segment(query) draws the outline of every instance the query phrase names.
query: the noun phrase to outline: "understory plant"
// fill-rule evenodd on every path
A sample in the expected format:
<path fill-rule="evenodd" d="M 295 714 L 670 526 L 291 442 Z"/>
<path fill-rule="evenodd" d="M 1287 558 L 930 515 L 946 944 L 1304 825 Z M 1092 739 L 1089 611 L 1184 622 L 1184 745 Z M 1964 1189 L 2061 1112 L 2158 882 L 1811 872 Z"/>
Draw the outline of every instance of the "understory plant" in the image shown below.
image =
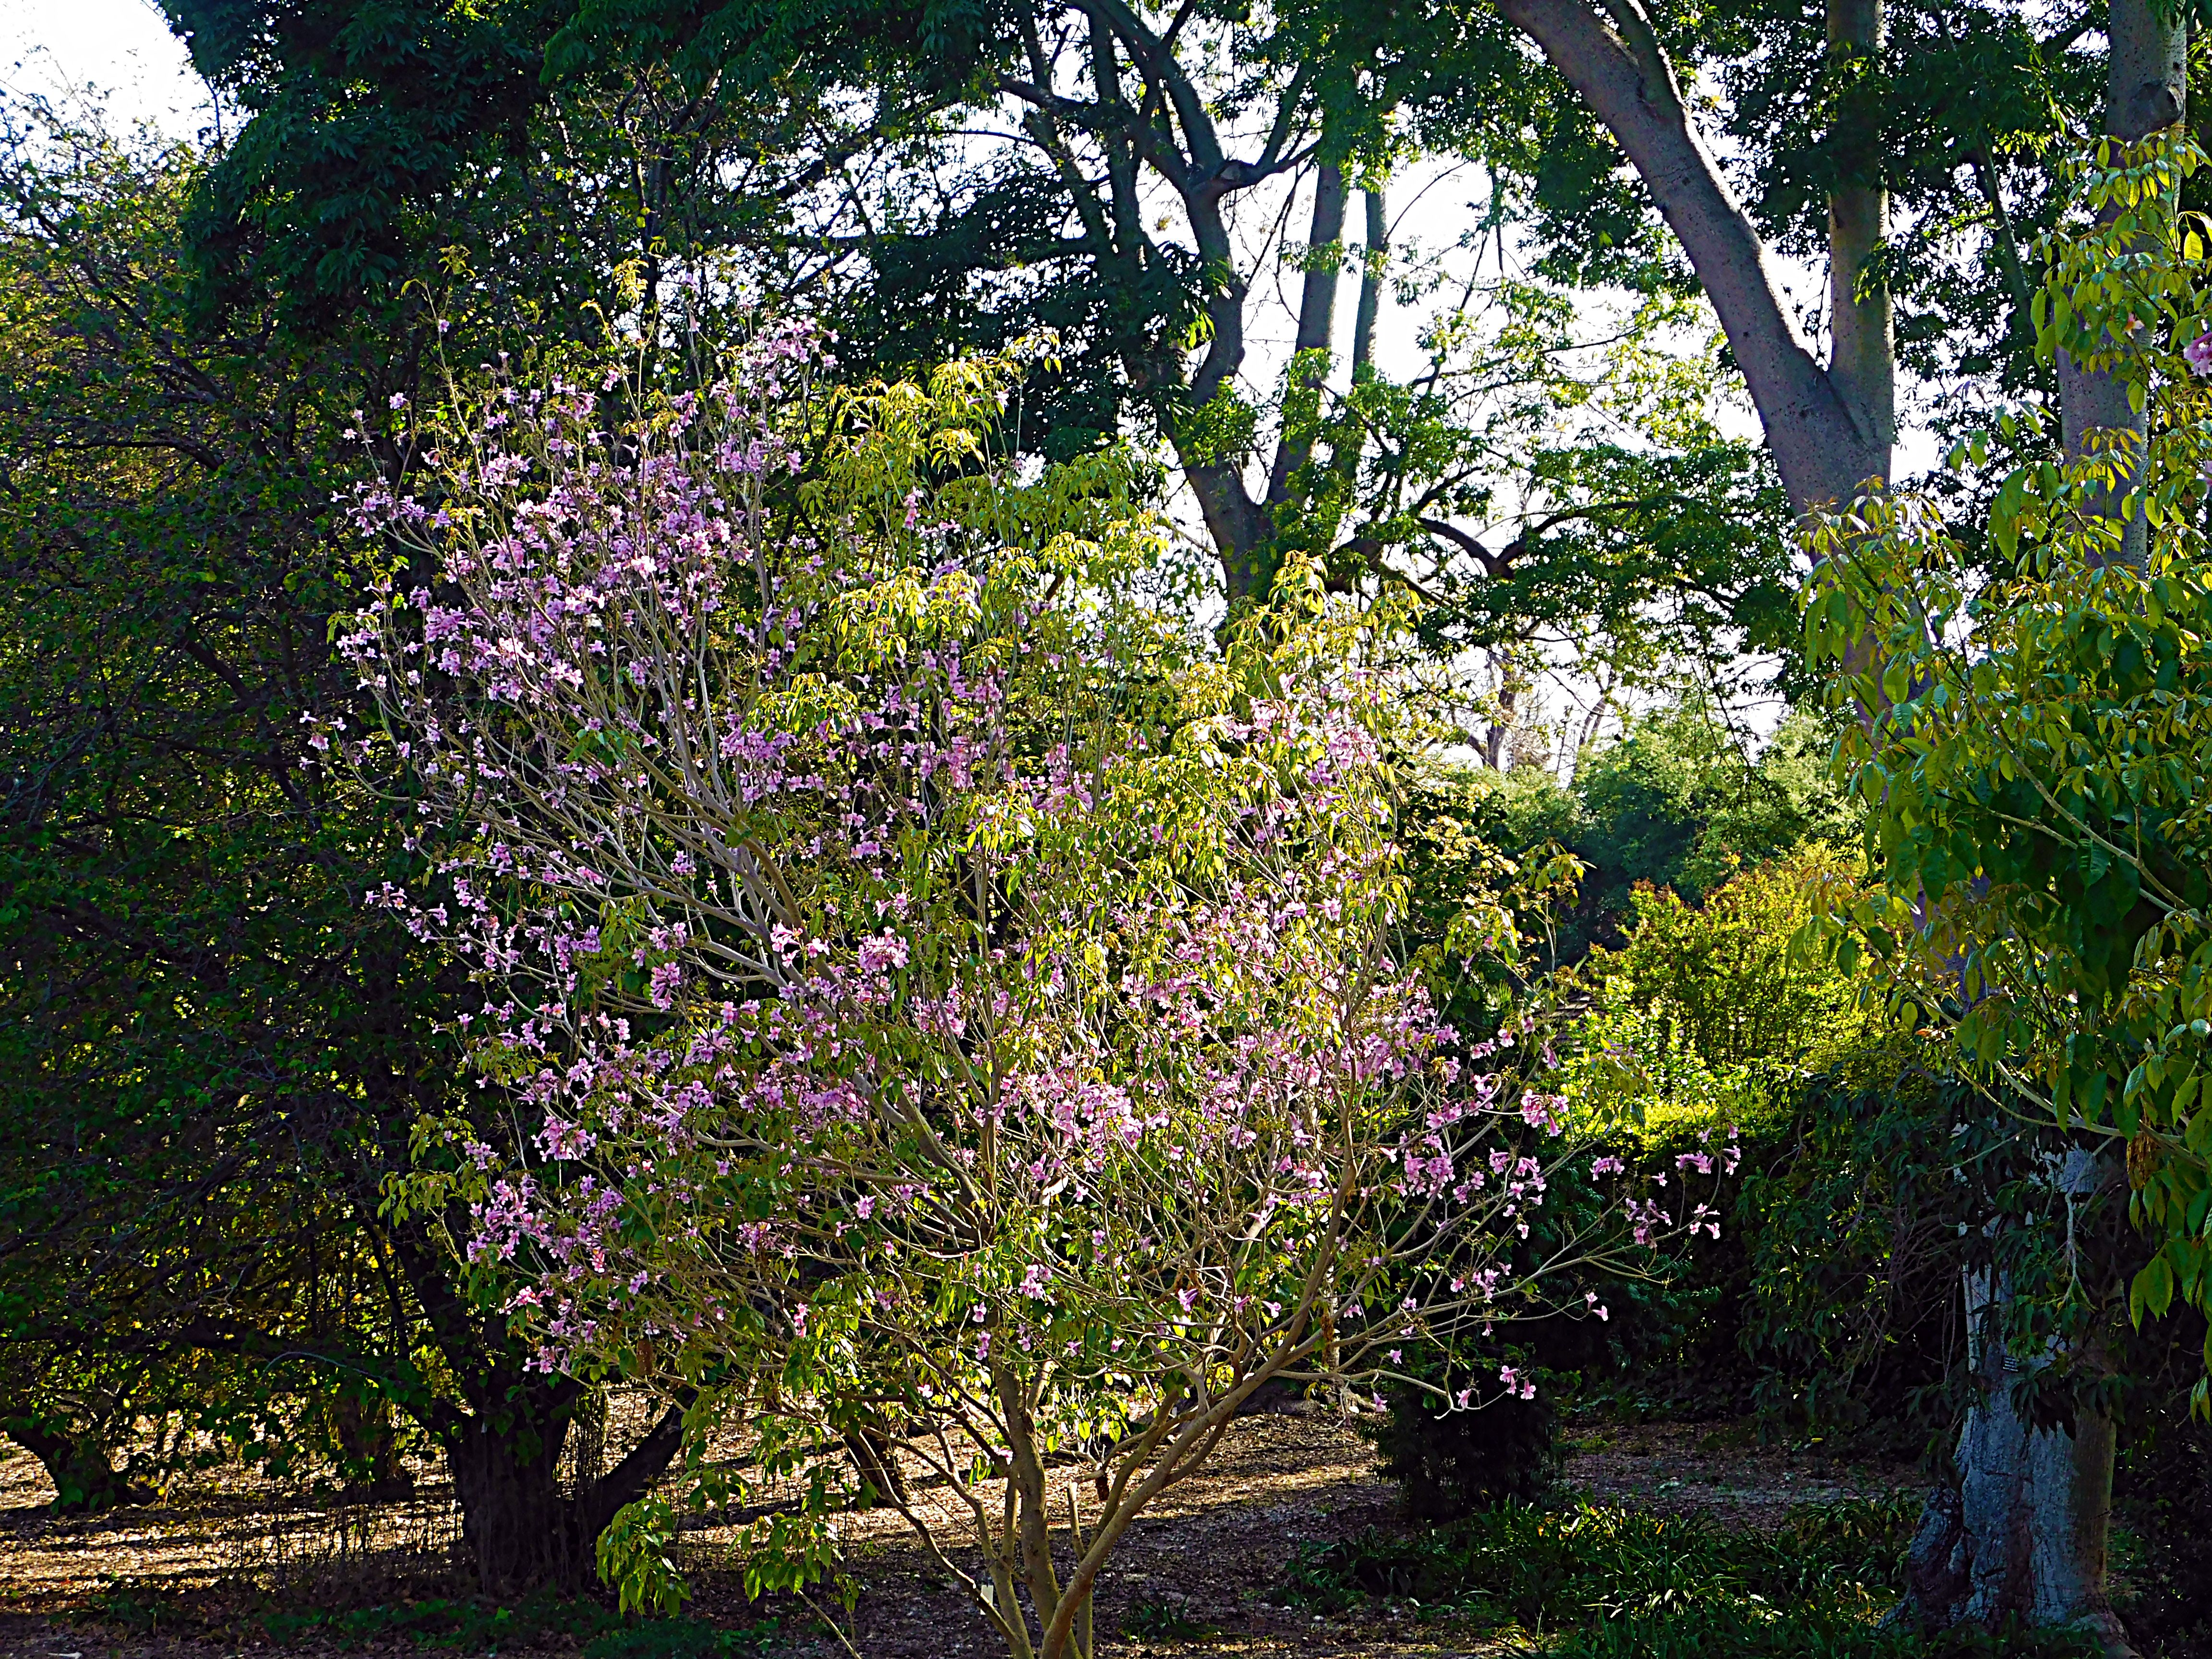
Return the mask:
<path fill-rule="evenodd" d="M 2212 598 L 2203 525 L 2212 456 L 2212 322 L 2203 287 L 2212 224 L 2179 209 L 2183 183 L 2205 160 L 2187 138 L 2164 134 L 2131 150 L 2108 144 L 2076 168 L 2078 234 L 2055 240 L 2051 277 L 2035 301 L 2043 349 L 2118 379 L 2150 416 L 2150 434 L 2099 430 L 2071 441 L 2067 459 L 2016 468 L 1999 487 L 1984 540 L 1969 541 L 1921 496 L 1870 497 L 1822 520 L 1814 541 L 1825 557 L 1808 610 L 1808 647 L 1837 704 L 1865 711 L 1838 745 L 1838 769 L 1869 809 L 1867 843 L 1880 878 L 1835 904 L 1849 953 L 1865 945 L 1901 1013 L 1952 1033 L 1966 1073 L 2075 1138 L 2075 1170 L 2063 1177 L 2069 1208 L 2125 1181 L 2129 1211 L 2155 1243 L 2124 1298 L 2136 1320 L 2212 1297 L 2212 1102 L 2203 1087 L 2212 1031 L 2212 902 L 2206 786 L 2212 723 Z M 1976 437 L 1951 457 L 1960 469 L 1986 460 L 1990 439 Z M 2033 426 L 2025 414 L 1996 423 L 2014 436 Z M 2075 1302 L 2093 1267 L 2075 1273 Z"/>
<path fill-rule="evenodd" d="M 1290 1565 L 1285 1589 L 1297 1603 L 1340 1610 L 1387 1601 L 1419 1610 L 1420 1616 L 1490 1628 L 1506 1637 L 1505 1647 L 1588 1659 L 1686 1659 L 1717 1654 L 1778 1659 L 1930 1659 L 1992 1653 L 2082 1659 L 2094 1646 L 2074 1632 L 2042 1636 L 2014 1627 L 1992 1638 L 1934 1639 L 1877 1619 L 1896 1594 L 1917 1506 L 1905 1494 L 1879 1498 L 1843 1498 L 1796 1506 L 1771 1529 L 1730 1528 L 1706 1516 L 1662 1516 L 1585 1504 L 1537 1509 L 1510 1504 L 1445 1527 L 1410 1532 L 1371 1530 L 1332 1546 L 1308 1546 Z"/>
<path fill-rule="evenodd" d="M 620 1517 L 600 1551 L 626 1601 L 673 1603 L 671 1502 L 741 1499 L 790 1480 L 804 1496 L 751 1523 L 750 1585 L 804 1589 L 835 1560 L 836 1508 L 854 1500 L 896 1509 L 1018 1658 L 1094 1653 L 1091 1607 L 1098 1574 L 1136 1517 L 1203 1463 L 1246 1400 L 1276 1377 L 1365 1399 L 1404 1376 L 1455 1410 L 1530 1387 L 1510 1364 L 1415 1377 L 1404 1356 L 1541 1312 L 1602 1317 L 1583 1278 L 1625 1268 L 1665 1229 L 1716 1224 L 1680 1187 L 1648 1197 L 1607 1177 L 1610 1200 L 1533 1261 L 1516 1254 L 1563 1162 L 1591 1155 L 1564 1121 L 1534 1007 L 1481 1042 L 1462 1038 L 1395 940 L 1407 884 L 1393 826 L 1391 752 L 1407 740 L 1371 620 L 1309 608 L 1252 629 L 1226 653 L 1145 601 L 1162 544 L 1114 452 L 1020 473 L 995 450 L 1010 367 L 956 363 L 922 386 L 836 386 L 817 337 L 795 325 L 757 333 L 703 390 L 616 420 L 589 389 L 498 386 L 421 433 L 439 497 L 362 496 L 360 520 L 403 563 L 348 640 L 379 723 L 324 734 L 422 823 L 423 881 L 383 901 L 474 963 L 489 994 L 468 1021 L 482 1085 L 512 1098 L 515 1133 L 501 1146 L 431 1122 L 402 1206 L 459 1185 L 477 1206 L 466 1252 L 553 1369 L 636 1379 L 690 1401 L 691 1487 Z M 743 1470 L 706 1459 L 707 1436 L 738 1421 L 750 1448 Z"/>

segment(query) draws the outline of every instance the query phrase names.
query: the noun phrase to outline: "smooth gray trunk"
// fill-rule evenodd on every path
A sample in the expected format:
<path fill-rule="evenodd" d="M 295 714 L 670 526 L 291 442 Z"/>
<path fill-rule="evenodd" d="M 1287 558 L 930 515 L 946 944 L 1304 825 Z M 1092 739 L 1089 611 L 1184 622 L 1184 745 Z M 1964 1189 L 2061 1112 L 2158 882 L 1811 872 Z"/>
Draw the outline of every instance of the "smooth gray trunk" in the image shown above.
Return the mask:
<path fill-rule="evenodd" d="M 1907 1558 L 1907 1596 L 1893 1617 L 1923 1628 L 1942 1629 L 1966 1625 L 1995 1632 L 2011 1621 L 2038 1626 L 2075 1626 L 2095 1634 L 2111 1656 L 2135 1654 L 2108 1601 L 2106 1577 L 2115 1441 L 2110 1419 L 2083 1413 L 2070 1427 L 2037 1428 L 2018 1411 L 2014 1391 L 2027 1372 L 2045 1369 L 2056 1355 L 2019 1356 L 2008 1350 L 2002 1332 L 2014 1290 L 2001 1274 L 1970 1273 L 1966 1285 L 1970 1367 L 1976 1391 L 1954 1453 L 1955 1482 L 1941 1484 L 1930 1496 Z M 2068 1155 L 2057 1179 L 2072 1237 L 2077 1212 L 2113 1183 L 2118 1166 L 2078 1148 Z"/>
<path fill-rule="evenodd" d="M 1830 376 L 1864 444 L 1886 456 L 1895 440 L 1895 359 L 1893 301 L 1878 271 L 1869 271 L 1886 245 L 1888 197 L 1881 183 L 1861 180 L 1843 185 L 1832 196 L 1829 206 L 1830 301 Z M 1880 58 L 1886 19 L 1881 0 L 1830 0 L 1826 21 L 1829 53 L 1837 59 Z"/>
<path fill-rule="evenodd" d="M 2106 133 L 2126 143 L 2136 143 L 2183 118 L 2185 105 L 2187 29 L 2185 22 L 2162 20 L 2147 0 L 2112 0 L 2108 25 L 2111 51 L 2106 113 Z M 2057 359 L 2064 448 L 2069 459 L 2108 447 L 2118 458 L 2119 484 L 2103 504 L 2106 512 L 2116 512 L 2148 437 L 2148 413 L 2132 408 L 2126 380 L 2112 374 L 2085 372 L 2062 351 Z M 2141 513 L 2134 513 L 2123 522 L 2118 561 L 2141 569 L 2148 561 L 2148 525 Z M 2091 434 L 2102 434 L 2093 445 Z"/>

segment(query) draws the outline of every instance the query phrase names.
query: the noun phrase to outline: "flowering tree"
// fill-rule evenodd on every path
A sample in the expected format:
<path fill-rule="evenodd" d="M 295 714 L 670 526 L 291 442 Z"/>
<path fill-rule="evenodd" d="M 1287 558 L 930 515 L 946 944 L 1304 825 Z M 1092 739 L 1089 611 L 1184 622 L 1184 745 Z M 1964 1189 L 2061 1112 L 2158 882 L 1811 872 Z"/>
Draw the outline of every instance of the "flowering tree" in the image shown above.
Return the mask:
<path fill-rule="evenodd" d="M 955 365 L 924 387 L 824 388 L 817 343 L 795 327 L 753 340 L 717 388 L 608 434 L 587 392 L 501 388 L 433 443 L 444 504 L 368 495 L 362 519 L 434 580 L 392 582 L 348 642 L 383 722 L 373 735 L 326 734 L 413 799 L 436 878 L 385 900 L 474 959 L 494 992 L 471 1024 L 485 1085 L 510 1091 L 527 1129 L 501 1148 L 425 1127 L 478 1202 L 470 1255 L 497 1278 L 550 1368 L 621 1374 L 696 1395 L 694 1429 L 742 1413 L 767 1473 L 805 1474 L 804 1509 L 756 1524 L 757 1583 L 801 1585 L 829 1559 L 842 1447 L 861 1499 L 896 1508 L 1019 1656 L 1090 1655 L 1097 1575 L 1134 1518 L 1204 1461 L 1253 1391 L 1277 1376 L 1371 1391 L 1417 1338 L 1450 1346 L 1544 1310 L 1603 1318 L 1576 1272 L 1648 1241 L 1668 1217 L 1636 1196 L 1534 1262 L 1520 1248 L 1558 1162 L 1577 1153 L 1534 1042 L 1463 1040 L 1392 945 L 1406 884 L 1390 823 L 1388 696 L 1323 620 L 1213 658 L 1139 600 L 1160 547 L 1110 453 L 1021 479 L 994 458 L 1004 367 Z M 635 1599 L 659 1599 L 649 1504 L 602 1540 L 603 1568 Z M 1438 1389 L 1447 1409 L 1532 1384 L 1491 1363 Z"/>

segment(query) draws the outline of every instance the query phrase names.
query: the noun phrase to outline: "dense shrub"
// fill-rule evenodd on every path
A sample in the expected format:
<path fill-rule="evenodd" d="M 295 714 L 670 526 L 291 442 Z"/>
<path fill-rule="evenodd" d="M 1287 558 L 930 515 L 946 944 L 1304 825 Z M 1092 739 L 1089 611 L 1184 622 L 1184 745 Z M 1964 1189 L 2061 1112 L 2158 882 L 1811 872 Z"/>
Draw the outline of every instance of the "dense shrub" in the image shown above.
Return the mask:
<path fill-rule="evenodd" d="M 1774 1426 L 1808 1436 L 1888 1424 L 1913 1448 L 1948 1423 L 1940 1386 L 1963 1356 L 1962 1233 L 1975 1193 L 1959 1176 L 1964 1139 L 1986 1112 L 1963 1086 L 1908 1076 L 1863 1083 L 1833 1074 L 1810 1079 L 1796 1091 L 1790 1114 L 1755 1130 L 1734 1214 L 1753 1291 L 1742 1302 L 1739 1345 L 1758 1368 L 1757 1406 Z"/>
<path fill-rule="evenodd" d="M 1585 866 L 1577 901 L 1553 941 L 1559 963 L 1577 963 L 1593 945 L 1617 946 L 1635 924 L 1634 893 L 1640 885 L 1673 890 L 1693 904 L 1739 872 L 1786 858 L 1809 844 L 1846 844 L 1856 837 L 1855 818 L 1826 774 L 1830 735 L 1811 717 L 1793 714 L 1755 753 L 1735 730 L 1694 700 L 1638 720 L 1618 742 L 1590 751 L 1571 782 L 1564 785 L 1540 768 L 1502 773 L 1478 766 L 1435 766 L 1410 778 L 1404 830 L 1416 886 L 1455 902 L 1461 884 L 1480 877 L 1499 854 L 1525 867 L 1563 849 Z"/>
<path fill-rule="evenodd" d="M 1363 1420 L 1363 1431 L 1378 1450 L 1378 1472 L 1400 1484 L 1407 1514 L 1419 1521 L 1449 1521 L 1501 1503 L 1533 1501 L 1548 1489 L 1558 1472 L 1557 1407 L 1549 1393 L 1541 1389 L 1534 1400 L 1509 1395 L 1474 1413 L 1439 1413 L 1431 1395 L 1407 1384 L 1399 1384 L 1387 1394 L 1388 1411 Z"/>

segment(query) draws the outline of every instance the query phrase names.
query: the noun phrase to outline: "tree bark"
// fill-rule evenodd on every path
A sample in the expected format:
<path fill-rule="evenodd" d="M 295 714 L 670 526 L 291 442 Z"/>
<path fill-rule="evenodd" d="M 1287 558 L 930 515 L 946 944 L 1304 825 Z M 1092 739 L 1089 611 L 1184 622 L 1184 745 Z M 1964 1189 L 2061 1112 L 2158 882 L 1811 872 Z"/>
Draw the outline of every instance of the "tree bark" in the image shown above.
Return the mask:
<path fill-rule="evenodd" d="M 2050 1366 L 2055 1353 L 2021 1358 L 2007 1346 L 2003 1325 L 2014 1291 L 2002 1273 L 1970 1273 L 1966 1285 L 1969 1362 L 1975 1393 L 1955 1449 L 1954 1477 L 1932 1492 L 1906 1560 L 1906 1596 L 1892 1618 L 1926 1629 L 1971 1626 L 1994 1632 L 2010 1621 L 2037 1626 L 2072 1626 L 2091 1633 L 2115 1658 L 2136 1653 L 2107 1598 L 2106 1579 L 2115 1438 L 2111 1419 L 2082 1411 L 2069 1426 L 2036 1427 L 2020 1413 L 2014 1392 L 2028 1374 Z M 2056 1180 L 2074 1238 L 2081 1212 L 2116 1184 L 2116 1163 L 2078 1147 L 2068 1154 Z"/>
<path fill-rule="evenodd" d="M 1894 352 L 1888 297 L 1867 272 L 1886 235 L 1886 200 L 1878 181 L 1879 156 L 1868 156 L 1830 200 L 1831 364 L 1824 371 L 1796 331 L 1767 268 L 1763 245 L 1687 117 L 1675 79 L 1638 0 L 1498 0 L 1501 15 L 1530 37 L 1619 143 L 1679 240 L 1718 317 L 1758 409 L 1770 451 L 1799 512 L 1851 495 L 1866 480 L 1887 477 L 1894 436 Z M 2038 1623 L 2089 1626 L 2114 1653 L 2130 1651 L 2103 1595 L 2113 1449 L 2110 1422 L 2085 1417 L 2069 1429 L 2035 1430 L 2020 1419 L 2012 1400 L 2014 1361 L 1984 1337 L 1974 1364 L 1982 1389 L 1959 1442 L 1959 1482 L 1932 1497 L 1910 1559 L 1911 1592 L 1899 1614 L 1929 1623 L 1995 1623 L 2011 1614 Z M 2109 130 L 2132 143 L 2181 116 L 2185 35 L 2154 15 L 2148 0 L 2112 0 Z M 2069 452 L 2080 454 L 2085 434 L 2100 427 L 2142 431 L 2124 386 L 2060 366 Z M 1828 46 L 1833 55 L 1881 52 L 1881 0 L 1828 0 Z M 2088 1176 L 2069 1164 L 2065 1200 L 2071 1212 Z M 1969 1300 L 1989 1304 L 2010 1292 L 1985 1283 Z M 2141 520 L 2125 556 L 2141 560 Z"/>
<path fill-rule="evenodd" d="M 401 1461 L 390 1401 L 381 1398 L 365 1401 L 349 1393 L 342 1395 L 332 1407 L 332 1427 L 340 1450 L 349 1467 L 349 1492 L 368 1500 L 389 1500 L 410 1493 L 415 1484 Z"/>
<path fill-rule="evenodd" d="M 2092 1631 L 2113 1656 L 2134 1653 L 2106 1595 L 2116 1436 L 2109 1417 L 2081 1412 L 2070 1426 L 2037 1430 L 2020 1419 L 2010 1395 L 2021 1363 L 1972 1330 L 1977 1393 L 1958 1443 L 1956 1491 L 1938 1487 L 1907 1559 L 1908 1598 L 1900 1613 L 1924 1625 L 1972 1624 L 1989 1627 L 2009 1614 L 2039 1625 L 2077 1625 Z M 2182 118 L 2185 98 L 2186 25 L 2160 19 L 2148 0 L 2112 0 L 2106 124 L 2108 136 L 2131 144 Z M 2083 372 L 2063 352 L 2058 361 L 2063 442 L 2069 459 L 2089 452 L 2091 433 L 2122 434 L 2137 458 L 2148 436 L 2148 416 L 2134 410 L 2121 377 Z M 2076 1212 L 2118 1182 L 2118 1164 L 2077 1148 L 2059 1174 L 2073 1242 Z M 2122 523 L 2119 559 L 2141 568 L 2148 558 L 2148 524 L 2138 512 Z M 1968 1281 L 1969 1316 L 1979 1299 L 2000 1310 L 2009 1287 Z M 2096 508 L 2111 516 L 2120 509 L 2123 488 L 2102 494 Z M 2095 1362 L 2094 1354 L 2076 1354 L 2076 1365 Z"/>
<path fill-rule="evenodd" d="M 1878 178 L 1862 178 L 1839 186 L 1829 201 L 1831 378 L 1863 442 L 1887 453 L 1893 446 L 1895 435 L 1895 368 L 1893 303 L 1881 271 L 1869 270 L 1887 243 L 1888 195 Z M 1878 61 L 1883 44 L 1883 0 L 1828 0 L 1827 39 L 1830 58 L 1838 70 L 1863 59 Z M 1875 165 L 1876 158 L 1862 154 L 1856 159 L 1863 170 Z"/>
<path fill-rule="evenodd" d="M 463 1540 L 483 1594 L 498 1597 L 544 1586 L 569 1590 L 583 1588 L 595 1571 L 595 1542 L 618 1510 L 645 1493 L 665 1469 L 682 1442 L 682 1407 L 670 1407 L 643 1441 L 609 1473 L 564 1492 L 557 1478 L 562 1449 L 569 1427 L 573 1394 L 530 1423 L 501 1422 L 477 1413 L 454 1425 L 445 1443 L 463 1520 Z"/>
<path fill-rule="evenodd" d="M 21 1410 L 0 1419 L 0 1430 L 39 1459 L 56 1489 L 53 1510 L 60 1514 L 83 1514 L 155 1502 L 157 1495 L 152 1488 L 115 1469 L 104 1444 L 94 1436 L 49 1413 Z"/>
<path fill-rule="evenodd" d="M 1382 289 L 1388 275 L 1389 230 L 1384 192 L 1380 187 L 1364 190 L 1365 241 L 1355 315 L 1351 359 L 1352 381 L 1357 385 L 1372 377 L 1376 333 L 1381 307 Z"/>
<path fill-rule="evenodd" d="M 1317 397 L 1327 374 L 1327 361 L 1306 354 L 1327 353 L 1333 343 L 1336 297 L 1340 285 L 1342 237 L 1346 204 L 1346 183 L 1341 167 L 1332 162 L 1318 166 L 1292 363 L 1290 368 L 1287 404 Z M 1289 498 L 1291 477 L 1311 456 L 1311 428 L 1293 431 L 1286 421 L 1271 471 L 1267 501 L 1271 515 Z"/>
<path fill-rule="evenodd" d="M 2187 27 L 2184 21 L 2160 19 L 2148 0 L 2112 0 L 2107 30 L 2111 46 L 2105 125 L 2107 135 L 2125 143 L 2136 143 L 2183 118 L 2185 110 Z M 2121 484 L 2102 505 L 2108 514 L 2116 513 L 2134 461 L 2139 460 L 2148 436 L 2148 412 L 2132 407 L 2125 379 L 2109 373 L 2084 371 L 2063 351 L 2057 359 L 2063 444 L 2069 459 L 2089 453 L 2091 433 L 2108 434 L 2094 447 L 2130 458 L 2120 465 Z M 2147 520 L 2137 512 L 2123 521 L 2118 560 L 2140 569 L 2147 563 L 2148 548 Z"/>
<path fill-rule="evenodd" d="M 447 1444 L 447 1462 L 462 1514 L 463 1540 L 483 1595 L 498 1597 L 545 1585 L 576 1589 L 583 1583 L 589 1566 L 575 1534 L 574 1501 L 561 1492 L 556 1475 L 566 1417 L 536 1434 L 518 1434 L 472 1416 Z"/>

